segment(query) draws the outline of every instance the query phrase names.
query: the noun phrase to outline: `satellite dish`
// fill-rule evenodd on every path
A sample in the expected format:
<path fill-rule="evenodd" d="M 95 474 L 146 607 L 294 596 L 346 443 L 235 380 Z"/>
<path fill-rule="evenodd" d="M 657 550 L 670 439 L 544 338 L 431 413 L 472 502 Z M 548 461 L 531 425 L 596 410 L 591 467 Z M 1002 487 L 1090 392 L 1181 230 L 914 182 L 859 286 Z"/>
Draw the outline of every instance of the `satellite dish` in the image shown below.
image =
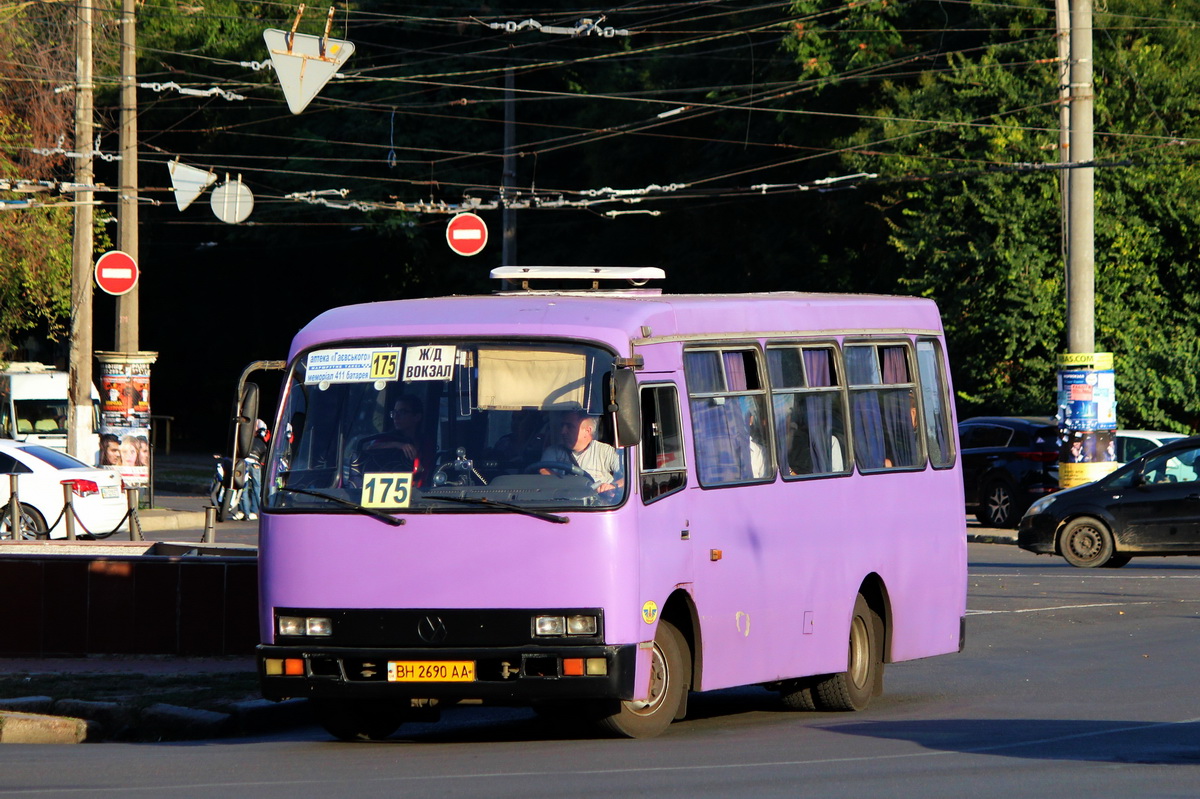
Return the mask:
<path fill-rule="evenodd" d="M 226 182 L 213 190 L 211 201 L 211 207 L 217 218 L 226 223 L 233 224 L 241 223 L 248 218 L 253 209 L 253 195 L 249 188 L 242 183 L 239 175 L 236 181 L 229 181 L 227 176 Z"/>

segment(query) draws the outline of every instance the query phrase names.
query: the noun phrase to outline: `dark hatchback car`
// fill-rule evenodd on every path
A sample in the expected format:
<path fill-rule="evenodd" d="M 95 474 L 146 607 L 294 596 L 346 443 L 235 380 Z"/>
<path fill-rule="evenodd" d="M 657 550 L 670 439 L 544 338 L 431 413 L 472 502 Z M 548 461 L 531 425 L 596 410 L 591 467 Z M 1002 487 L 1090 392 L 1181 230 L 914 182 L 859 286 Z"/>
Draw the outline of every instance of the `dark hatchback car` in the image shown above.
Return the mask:
<path fill-rule="evenodd" d="M 961 421 L 958 426 L 960 441 L 966 508 L 974 512 L 983 525 L 993 527 L 1016 527 L 1024 511 L 1036 500 L 1058 489 L 1058 431 L 1055 421 L 1048 417 L 996 417 L 975 417 Z"/>
<path fill-rule="evenodd" d="M 1123 567 L 1133 556 L 1162 555 L 1200 555 L 1200 436 L 1185 438 L 1152 451 L 1096 481 L 1057 492 L 1034 503 L 1021 520 L 1017 543 L 1022 549 L 1041 554 L 1061 554 L 1070 564 L 1080 567 Z"/>

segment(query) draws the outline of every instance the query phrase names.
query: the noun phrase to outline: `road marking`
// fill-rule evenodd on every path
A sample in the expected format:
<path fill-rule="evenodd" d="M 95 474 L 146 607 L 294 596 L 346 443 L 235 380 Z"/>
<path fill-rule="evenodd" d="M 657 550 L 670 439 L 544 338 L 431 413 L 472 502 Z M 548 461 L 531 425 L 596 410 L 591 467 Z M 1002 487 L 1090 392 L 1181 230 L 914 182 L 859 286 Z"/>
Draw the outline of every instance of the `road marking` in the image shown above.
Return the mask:
<path fill-rule="evenodd" d="M 977 610 L 967 609 L 967 615 L 980 615 L 1014 613 L 1029 613 L 1075 609 L 1080 609 L 1106 607 L 1125 607 L 1137 605 L 1145 605 L 1160 604 L 1162 602 L 1146 601 L 1138 602 L 1122 602 L 1085 604 L 1002 610 Z"/>

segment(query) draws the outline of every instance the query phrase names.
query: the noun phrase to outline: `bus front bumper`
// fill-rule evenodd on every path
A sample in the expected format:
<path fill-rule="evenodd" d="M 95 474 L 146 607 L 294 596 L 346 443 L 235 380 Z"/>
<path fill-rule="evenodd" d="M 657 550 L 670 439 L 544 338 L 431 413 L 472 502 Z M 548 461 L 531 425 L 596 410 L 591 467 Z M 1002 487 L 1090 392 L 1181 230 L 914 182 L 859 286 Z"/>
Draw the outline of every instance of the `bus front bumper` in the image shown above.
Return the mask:
<path fill-rule="evenodd" d="M 256 660 L 263 696 L 271 701 L 292 698 L 405 698 L 470 699 L 513 704 L 560 699 L 632 699 L 637 644 L 595 646 L 432 649 L 406 649 L 259 645 Z"/>

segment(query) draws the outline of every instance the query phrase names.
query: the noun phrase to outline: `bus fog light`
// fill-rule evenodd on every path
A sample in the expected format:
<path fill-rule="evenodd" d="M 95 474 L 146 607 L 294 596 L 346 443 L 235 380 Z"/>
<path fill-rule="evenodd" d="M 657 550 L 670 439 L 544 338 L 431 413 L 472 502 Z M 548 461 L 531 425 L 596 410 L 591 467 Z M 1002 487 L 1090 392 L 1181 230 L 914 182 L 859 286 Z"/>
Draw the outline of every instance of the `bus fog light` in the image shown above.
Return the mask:
<path fill-rule="evenodd" d="M 585 673 L 589 676 L 607 676 L 607 662 L 605 658 L 600 657 L 594 658 L 587 658 L 585 664 Z"/>
<path fill-rule="evenodd" d="M 303 635 L 305 632 L 306 623 L 304 617 L 284 616 L 280 616 L 277 621 L 279 634 L 288 636 Z"/>
<path fill-rule="evenodd" d="M 560 636 L 564 634 L 566 629 L 565 620 L 563 616 L 539 616 L 535 618 L 535 634 L 539 636 Z"/>
<path fill-rule="evenodd" d="M 264 671 L 267 676 L 279 676 L 283 674 L 284 666 L 283 668 L 284 660 L 277 658 L 266 658 L 264 661 Z"/>
<path fill-rule="evenodd" d="M 305 631 L 307 635 L 314 636 L 328 636 L 332 634 L 332 619 L 321 617 L 307 617 L 306 622 Z"/>
<path fill-rule="evenodd" d="M 572 635 L 595 635 L 597 631 L 597 617 L 589 615 L 574 615 L 566 618 L 567 634 Z"/>

